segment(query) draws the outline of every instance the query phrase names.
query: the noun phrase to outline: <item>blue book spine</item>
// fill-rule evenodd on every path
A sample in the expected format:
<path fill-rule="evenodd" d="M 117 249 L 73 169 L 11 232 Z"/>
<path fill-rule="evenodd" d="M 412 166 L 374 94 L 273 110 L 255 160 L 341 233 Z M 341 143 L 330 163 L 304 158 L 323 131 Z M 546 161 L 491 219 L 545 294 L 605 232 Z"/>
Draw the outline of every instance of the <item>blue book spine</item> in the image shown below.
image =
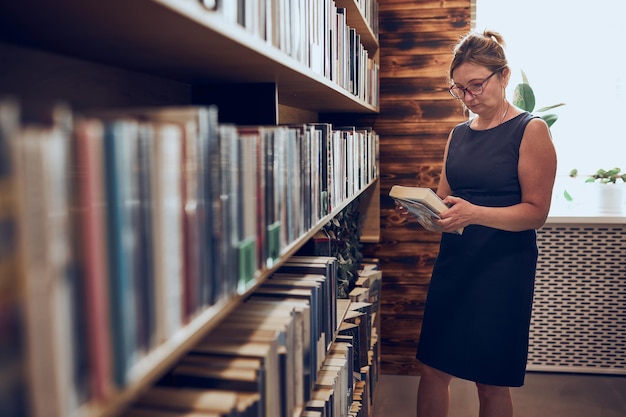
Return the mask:
<path fill-rule="evenodd" d="M 134 362 L 137 342 L 136 327 L 136 319 L 133 272 L 134 268 L 132 255 L 134 251 L 135 241 L 132 214 L 133 179 L 130 175 L 132 168 L 138 131 L 135 123 L 123 121 L 106 122 L 105 129 L 104 144 L 107 235 L 108 239 L 110 310 L 113 339 L 114 381 L 120 387 L 125 386 L 129 369 Z"/>

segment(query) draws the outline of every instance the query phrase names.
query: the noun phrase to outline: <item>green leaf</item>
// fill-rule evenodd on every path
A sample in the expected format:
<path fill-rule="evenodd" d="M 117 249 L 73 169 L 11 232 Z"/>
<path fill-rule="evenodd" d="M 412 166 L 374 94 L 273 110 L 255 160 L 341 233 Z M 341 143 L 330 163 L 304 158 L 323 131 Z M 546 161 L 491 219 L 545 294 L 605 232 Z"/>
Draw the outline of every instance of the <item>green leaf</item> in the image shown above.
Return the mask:
<path fill-rule="evenodd" d="M 617 176 L 621 170 L 621 169 L 616 167 L 610 170 L 605 174 L 608 176 Z"/>
<path fill-rule="evenodd" d="M 535 103 L 535 96 L 533 91 L 530 85 L 526 83 L 522 83 L 517 85 L 514 92 L 513 104 L 523 110 L 530 112 L 534 111 Z"/>
<path fill-rule="evenodd" d="M 522 69 L 521 71 L 523 83 L 528 84 L 529 84 L 527 77 L 524 71 Z"/>
<path fill-rule="evenodd" d="M 554 108 L 560 107 L 565 105 L 565 103 L 559 103 L 557 104 L 545 107 L 543 107 L 537 110 L 537 112 L 542 112 L 553 109 Z"/>
<path fill-rule="evenodd" d="M 565 200 L 569 202 L 572 202 L 573 200 L 572 196 L 569 194 L 567 190 L 563 190 L 565 191 L 563 192 Z"/>
<path fill-rule="evenodd" d="M 558 117 L 556 114 L 545 114 L 547 115 L 542 115 L 541 118 L 547 123 L 548 127 L 550 127 L 557 121 Z"/>

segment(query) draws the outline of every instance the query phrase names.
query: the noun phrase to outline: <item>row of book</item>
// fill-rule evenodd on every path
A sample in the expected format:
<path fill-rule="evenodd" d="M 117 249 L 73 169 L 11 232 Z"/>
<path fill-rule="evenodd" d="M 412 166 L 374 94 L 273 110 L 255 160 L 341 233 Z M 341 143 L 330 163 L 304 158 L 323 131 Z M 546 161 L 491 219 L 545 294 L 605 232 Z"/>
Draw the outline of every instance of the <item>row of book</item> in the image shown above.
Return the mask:
<path fill-rule="evenodd" d="M 374 34 L 377 39 L 379 34 L 378 7 L 378 0 L 355 0 L 357 5 L 363 16 L 366 21 Z"/>
<path fill-rule="evenodd" d="M 3 365 L 16 371 L 10 379 L 0 381 L 6 392 L 30 392 L 33 416 L 67 416 L 88 400 L 105 401 L 132 380 L 141 361 L 207 309 L 248 291 L 266 269 L 272 267 L 292 244 L 331 211 L 376 177 L 377 136 L 370 129 L 336 128 L 324 123 L 292 126 L 239 126 L 218 123 L 218 108 L 198 106 L 112 110 L 75 114 L 64 105 L 46 106 L 34 112 L 7 98 L 0 103 L 0 310 L 7 325 L 0 327 Z M 10 394 L 11 401 L 3 402 L 0 408 L 23 409 L 22 397 Z"/>
<path fill-rule="evenodd" d="M 226 21 L 243 26 L 246 30 L 300 62 L 317 73 L 334 82 L 362 100 L 374 106 L 378 106 L 379 78 L 379 65 L 375 58 L 375 51 L 370 51 L 363 46 L 360 35 L 356 29 L 348 26 L 345 8 L 336 6 L 335 0 L 259 0 L 211 1 L 203 0 L 206 7 L 223 16 Z M 360 11 L 370 24 L 371 29 L 377 28 L 377 0 L 360 0 L 358 4 Z"/>
<path fill-rule="evenodd" d="M 273 274 L 230 315 L 208 334 L 157 383 L 140 396 L 127 410 L 123 417 L 160 416 L 180 416 L 184 413 L 200 412 L 218 416 L 241 417 L 295 417 L 368 417 L 378 368 L 377 330 L 373 328 L 373 303 L 344 300 L 339 311 L 339 301 L 334 297 L 335 277 L 338 263 L 336 258 L 317 256 L 294 256 Z M 374 287 L 380 280 L 380 270 L 377 277 L 370 271 L 361 283 Z"/>

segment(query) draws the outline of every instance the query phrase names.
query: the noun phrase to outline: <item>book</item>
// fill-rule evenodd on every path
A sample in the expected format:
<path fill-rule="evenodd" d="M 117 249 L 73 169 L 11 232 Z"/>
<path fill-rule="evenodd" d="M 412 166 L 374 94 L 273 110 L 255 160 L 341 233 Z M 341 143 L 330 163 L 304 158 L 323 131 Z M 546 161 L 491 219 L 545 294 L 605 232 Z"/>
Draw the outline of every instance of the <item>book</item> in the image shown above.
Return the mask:
<path fill-rule="evenodd" d="M 104 155 L 107 237 L 108 270 L 109 274 L 110 318 L 113 336 L 114 380 L 118 387 L 125 387 L 130 369 L 137 359 L 137 319 L 134 275 L 136 259 L 134 255 L 137 238 L 134 225 L 133 199 L 136 195 L 136 181 L 131 174 L 137 151 L 138 125 L 135 121 L 119 119 L 106 121 L 104 125 Z"/>
<path fill-rule="evenodd" d="M 229 413 L 236 408 L 237 400 L 237 395 L 235 391 L 220 390 L 214 389 L 203 389 L 186 387 L 154 386 L 146 390 L 136 401 L 135 406 L 149 408 L 155 410 L 170 411 L 207 413 L 212 412 L 218 415 L 224 415 L 224 413 Z"/>
<path fill-rule="evenodd" d="M 82 339 L 78 337 L 82 318 L 76 304 L 78 278 L 74 272 L 76 261 L 72 248 L 69 208 L 70 191 L 68 186 L 69 182 L 70 134 L 68 126 L 72 117 L 71 110 L 63 104 L 28 108 L 33 118 L 21 117 L 22 124 L 10 140 L 15 166 L 18 212 L 16 230 L 17 235 L 16 248 L 20 257 L 18 273 L 19 284 L 23 291 L 24 333 L 28 358 L 30 414 L 34 417 L 43 416 L 60 417 L 74 414 L 83 398 L 82 391 L 86 384 L 78 385 L 84 381 L 81 368 L 84 351 Z"/>
<path fill-rule="evenodd" d="M 99 119 L 83 118 L 75 121 L 73 143 L 74 148 L 73 169 L 73 182 L 77 188 L 74 209 L 77 213 L 75 221 L 78 236 L 80 268 L 84 282 L 84 311 L 87 329 L 87 344 L 89 355 L 90 381 L 92 397 L 97 400 L 106 400 L 112 393 L 112 339 L 110 323 L 108 278 L 106 240 L 105 185 L 103 163 L 103 124 Z"/>
<path fill-rule="evenodd" d="M 320 330 L 320 325 L 317 312 L 318 307 L 321 302 L 317 297 L 317 292 L 310 289 L 300 288 L 275 287 L 264 283 L 254 293 L 255 297 L 263 298 L 270 297 L 285 297 L 293 299 L 300 299 L 307 302 L 310 306 L 309 315 L 309 326 L 303 329 L 309 332 L 305 341 L 307 349 L 302 351 L 310 354 L 303 356 L 305 369 L 304 373 L 304 385 L 310 389 L 314 383 L 317 370 L 321 364 L 323 358 L 321 354 L 324 340 L 323 334 Z M 306 387 L 304 392 L 309 392 Z"/>
<path fill-rule="evenodd" d="M 134 159 L 129 167 L 130 178 L 122 178 L 127 181 L 131 178 L 135 186 L 129 205 L 132 226 L 135 237 L 135 245 L 132 255 L 134 259 L 132 276 L 136 311 L 136 338 L 138 355 L 143 356 L 155 346 L 156 325 L 155 314 L 155 303 L 153 240 L 154 240 L 152 221 L 153 216 L 152 191 L 153 178 L 150 172 L 153 166 L 154 130 L 150 123 L 138 123 L 137 137 L 129 140 L 136 140 Z"/>
<path fill-rule="evenodd" d="M 393 185 L 388 195 L 409 211 L 426 230 L 437 232 L 442 232 L 441 227 L 433 220 L 441 218 L 438 215 L 449 208 L 443 201 L 432 189 L 425 187 L 413 187 L 407 186 Z M 453 232 L 459 235 L 463 233 L 463 227 Z"/>
<path fill-rule="evenodd" d="M 181 167 L 183 159 L 182 146 L 182 130 L 180 125 L 171 123 L 160 123 L 154 125 L 155 129 L 153 163 L 151 167 L 152 185 L 153 234 L 154 291 L 156 343 L 160 344 L 172 337 L 183 325 L 183 247 L 184 241 L 182 183 Z"/>
<path fill-rule="evenodd" d="M 251 341 L 260 342 L 273 342 L 277 339 L 279 345 L 278 352 L 281 363 L 279 379 L 280 397 L 282 402 L 281 409 L 283 417 L 292 416 L 296 407 L 301 407 L 304 402 L 304 390 L 303 386 L 304 362 L 303 338 L 304 334 L 304 320 L 303 315 L 298 313 L 295 307 L 289 304 L 257 302 L 250 300 L 242 304 L 238 310 L 234 312 L 208 336 L 211 341 L 220 340 L 237 340 L 243 342 Z"/>
<path fill-rule="evenodd" d="M 137 407 L 133 407 L 125 411 L 122 417 L 222 417 L 224 414 L 220 414 L 212 413 L 208 414 L 204 412 L 193 412 L 183 411 L 163 410 L 151 408 Z"/>
<path fill-rule="evenodd" d="M 236 128 L 235 135 L 234 153 L 237 159 L 237 165 L 236 174 L 238 175 L 237 186 L 233 188 L 237 195 L 238 204 L 233 207 L 237 210 L 235 220 L 238 224 L 237 249 L 238 278 L 237 287 L 239 293 L 243 293 L 252 287 L 256 281 L 256 274 L 259 267 L 257 252 L 257 224 L 258 220 L 257 209 L 260 195 L 257 189 L 257 179 L 258 175 L 257 166 L 257 156 L 260 139 L 260 135 L 247 133 Z"/>
<path fill-rule="evenodd" d="M 0 101 L 0 296 L 0 370 L 0 416 L 24 416 L 28 414 L 28 403 L 29 389 L 27 375 L 28 360 L 25 340 L 22 333 L 26 322 L 24 311 L 23 277 L 20 265 L 21 254 L 18 245 L 19 239 L 17 231 L 20 214 L 18 204 L 18 185 L 16 181 L 15 160 L 12 156 L 11 140 L 19 128 L 19 104 L 14 98 L 2 97 Z"/>
<path fill-rule="evenodd" d="M 277 272 L 282 273 L 319 274 L 327 277 L 326 284 L 324 291 L 323 299 L 328 300 L 325 304 L 325 308 L 322 312 L 320 318 L 320 324 L 325 326 L 324 331 L 326 335 L 332 335 L 336 329 L 337 317 L 337 282 L 339 263 L 337 258 L 330 256 L 308 256 L 300 255 L 293 256 L 285 262 Z M 326 346 L 328 346 L 330 341 L 326 340 Z"/>
<path fill-rule="evenodd" d="M 280 179 L 279 149 L 277 128 L 264 129 L 263 151 L 264 159 L 263 163 L 265 180 L 264 205 L 265 209 L 264 214 L 265 217 L 264 222 L 265 246 L 264 253 L 266 257 L 266 267 L 272 267 L 279 260 L 281 251 L 280 238 L 280 228 L 281 198 L 279 193 Z"/>
<path fill-rule="evenodd" d="M 253 358 L 259 358 L 262 362 L 262 368 L 258 370 L 259 376 L 258 384 L 250 391 L 259 393 L 261 397 L 262 408 L 266 416 L 281 416 L 281 403 L 279 386 L 280 380 L 279 341 L 275 340 L 271 342 L 259 342 L 253 341 L 247 342 L 223 340 L 208 340 L 204 339 L 191 351 L 196 354 L 229 356 L 233 356 Z M 239 390 L 249 390 L 250 384 L 241 384 L 242 386 L 235 385 L 232 389 Z M 192 367 L 189 368 L 178 368 L 179 379 L 183 375 L 182 371 L 194 372 Z M 195 382 L 202 382 L 200 376 Z M 193 382 L 189 380 L 186 382 Z"/>
<path fill-rule="evenodd" d="M 249 303 L 257 303 L 278 304 L 292 307 L 294 311 L 296 320 L 300 321 L 300 317 L 302 324 L 301 334 L 297 335 L 299 338 L 296 342 L 294 351 L 300 348 L 301 354 L 302 370 L 300 374 L 294 375 L 297 398 L 296 405 L 308 401 L 312 385 L 312 373 L 315 372 L 315 365 L 312 361 L 312 347 L 311 343 L 312 337 L 312 320 L 310 304 L 308 300 L 295 297 L 289 297 L 278 294 L 272 295 L 269 294 L 258 296 L 254 294 L 246 301 Z M 299 392 L 298 386 L 302 386 L 302 392 Z"/>
<path fill-rule="evenodd" d="M 222 227 L 223 198 L 220 194 L 222 169 L 220 158 L 220 141 L 218 135 L 218 109 L 214 106 L 183 106 L 132 107 L 119 110 L 106 110 L 99 113 L 110 116 L 130 117 L 149 123 L 155 130 L 158 143 L 162 132 L 160 126 L 173 124 L 179 126 L 181 139 L 180 162 L 174 161 L 172 155 L 168 156 L 170 161 L 179 164 L 181 173 L 181 187 L 179 192 L 182 203 L 183 224 L 181 237 L 183 245 L 183 316 L 185 320 L 191 319 L 203 308 L 213 304 L 222 298 L 228 296 L 231 292 L 221 280 L 216 278 L 223 275 L 223 257 L 216 255 L 221 247 L 224 234 Z"/>

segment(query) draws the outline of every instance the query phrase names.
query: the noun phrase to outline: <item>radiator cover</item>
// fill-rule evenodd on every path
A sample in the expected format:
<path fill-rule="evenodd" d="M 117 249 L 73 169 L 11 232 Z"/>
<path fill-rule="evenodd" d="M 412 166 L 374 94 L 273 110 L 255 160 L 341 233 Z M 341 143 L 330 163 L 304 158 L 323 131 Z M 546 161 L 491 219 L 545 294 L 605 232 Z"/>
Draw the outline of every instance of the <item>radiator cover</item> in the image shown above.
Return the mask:
<path fill-rule="evenodd" d="M 532 318 L 531 323 L 528 371 L 546 371 L 621 374 L 626 374 L 626 225 L 576 224 L 548 224 L 538 231 L 539 256 Z"/>

